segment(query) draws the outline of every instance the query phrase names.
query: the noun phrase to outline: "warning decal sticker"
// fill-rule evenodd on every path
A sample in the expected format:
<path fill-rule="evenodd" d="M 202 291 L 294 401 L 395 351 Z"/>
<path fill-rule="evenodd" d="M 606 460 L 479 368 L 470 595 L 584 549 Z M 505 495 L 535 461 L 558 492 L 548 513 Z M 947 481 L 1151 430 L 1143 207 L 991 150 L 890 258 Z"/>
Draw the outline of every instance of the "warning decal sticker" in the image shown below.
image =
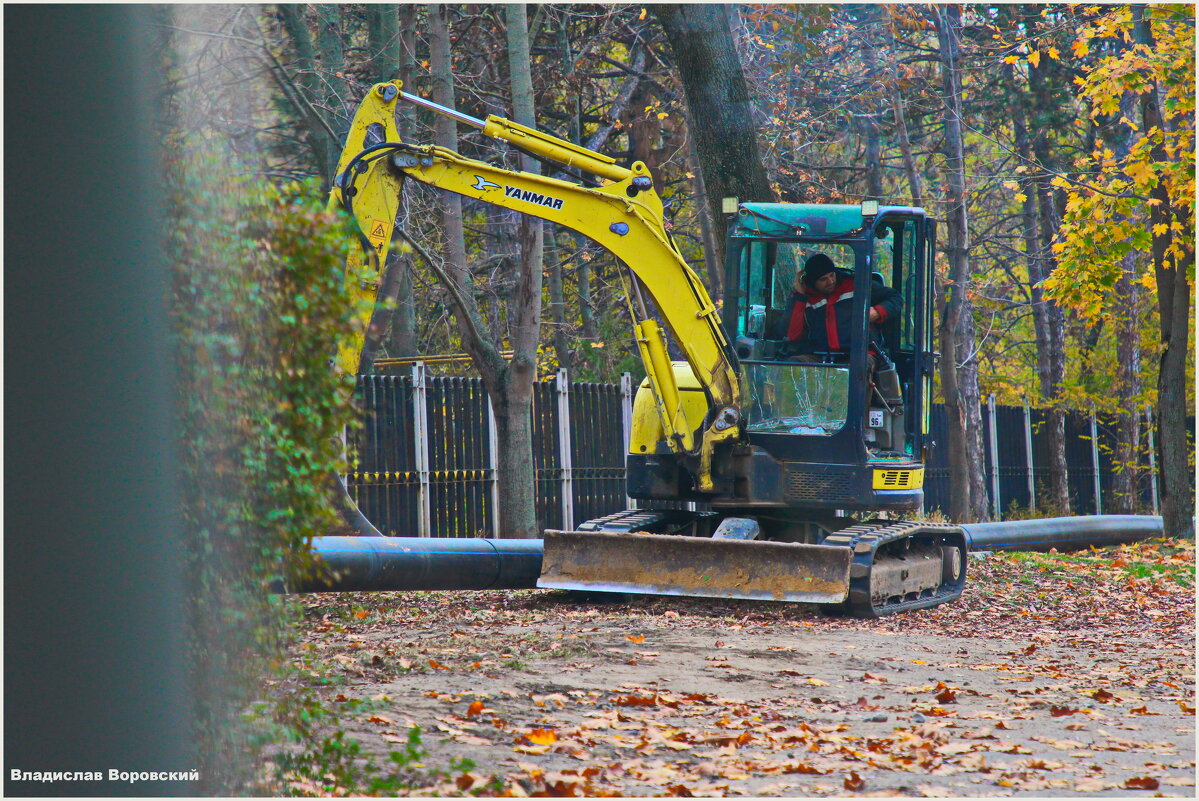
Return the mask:
<path fill-rule="evenodd" d="M 383 222 L 376 220 L 372 220 L 367 228 L 368 232 L 368 238 L 374 246 L 375 250 L 381 254 L 386 245 L 386 226 Z"/>

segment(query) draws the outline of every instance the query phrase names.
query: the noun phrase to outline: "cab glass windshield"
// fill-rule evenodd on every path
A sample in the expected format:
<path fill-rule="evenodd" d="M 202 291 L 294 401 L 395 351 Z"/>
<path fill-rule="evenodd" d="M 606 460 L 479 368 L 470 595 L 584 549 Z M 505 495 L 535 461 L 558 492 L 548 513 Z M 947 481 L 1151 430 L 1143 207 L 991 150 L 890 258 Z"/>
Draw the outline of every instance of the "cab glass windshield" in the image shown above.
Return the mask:
<path fill-rule="evenodd" d="M 783 362 L 779 363 L 748 363 L 744 365 L 749 395 L 747 423 L 749 432 L 784 433 L 831 436 L 843 428 L 846 418 L 849 379 L 848 368 Z"/>

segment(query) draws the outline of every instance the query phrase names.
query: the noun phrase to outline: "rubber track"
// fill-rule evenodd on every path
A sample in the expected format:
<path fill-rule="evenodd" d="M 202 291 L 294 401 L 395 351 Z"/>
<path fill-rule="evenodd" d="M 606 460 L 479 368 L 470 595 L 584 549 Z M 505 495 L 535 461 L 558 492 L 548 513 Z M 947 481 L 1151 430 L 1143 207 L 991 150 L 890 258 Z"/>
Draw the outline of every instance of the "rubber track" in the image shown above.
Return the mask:
<path fill-rule="evenodd" d="M 825 538 L 822 544 L 850 546 L 854 552 L 850 568 L 850 585 L 848 600 L 831 611 L 863 618 L 876 618 L 885 615 L 927 608 L 955 600 L 960 596 L 965 583 L 967 561 L 965 532 L 961 527 L 950 524 L 903 521 L 880 521 L 860 524 L 839 531 Z M 918 598 L 879 605 L 873 603 L 870 590 L 871 574 L 879 547 L 912 537 L 942 545 L 961 547 L 961 573 L 955 581 L 943 583 L 936 591 Z"/>
<path fill-rule="evenodd" d="M 625 510 L 589 520 L 577 526 L 577 530 L 616 533 L 625 533 L 635 531 L 643 531 L 649 533 L 673 533 L 689 526 L 691 522 L 702 516 L 713 516 L 712 512 L 690 512 L 669 509 L 667 510 Z"/>

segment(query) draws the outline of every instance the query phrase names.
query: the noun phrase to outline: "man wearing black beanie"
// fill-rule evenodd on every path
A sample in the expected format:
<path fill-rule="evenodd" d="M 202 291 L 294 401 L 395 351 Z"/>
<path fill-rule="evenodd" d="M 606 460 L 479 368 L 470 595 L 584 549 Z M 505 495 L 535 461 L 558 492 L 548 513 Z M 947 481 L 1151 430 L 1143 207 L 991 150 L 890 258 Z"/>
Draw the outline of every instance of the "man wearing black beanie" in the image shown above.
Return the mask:
<path fill-rule="evenodd" d="M 837 270 L 831 258 L 823 253 L 815 253 L 807 259 L 802 270 L 797 272 L 790 300 L 782 318 L 782 337 L 788 341 L 788 350 L 803 357 L 816 353 L 848 354 L 853 334 L 851 315 L 855 283 L 851 272 Z M 899 292 L 876 281 L 870 281 L 869 324 L 871 330 L 902 313 L 902 298 Z M 872 373 L 875 353 L 871 352 L 867 357 Z M 816 360 L 812 358 L 797 358 L 803 361 Z"/>

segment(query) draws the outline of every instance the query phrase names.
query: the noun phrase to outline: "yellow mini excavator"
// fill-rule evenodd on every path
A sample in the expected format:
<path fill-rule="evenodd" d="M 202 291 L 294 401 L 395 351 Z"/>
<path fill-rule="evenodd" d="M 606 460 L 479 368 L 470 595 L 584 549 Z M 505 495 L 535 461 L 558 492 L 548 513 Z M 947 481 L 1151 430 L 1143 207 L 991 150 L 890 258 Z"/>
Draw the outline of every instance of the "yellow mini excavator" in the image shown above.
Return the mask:
<path fill-rule="evenodd" d="M 344 206 L 359 223 L 364 247 L 349 258 L 346 280 L 358 296 L 374 301 L 405 178 L 557 223 L 580 233 L 612 252 L 627 268 L 627 300 L 647 376 L 636 394 L 627 464 L 628 496 L 704 511 L 632 509 L 615 512 L 566 532 L 545 531 L 543 566 L 538 586 L 578 590 L 777 600 L 824 604 L 841 613 L 868 617 L 933 606 L 959 597 L 966 578 L 966 537 L 958 526 L 899 520 L 894 513 L 915 511 L 922 503 L 932 375 L 931 296 L 934 227 L 921 208 L 740 202 L 727 232 L 726 303 L 719 310 L 668 234 L 650 172 L 641 161 L 624 168 L 612 158 L 497 116 L 480 120 L 403 92 L 399 81 L 375 85 L 357 110 L 339 166 L 330 203 Z M 902 311 L 879 326 L 869 326 L 869 291 L 852 297 L 853 338 L 848 352 L 809 353 L 803 361 L 790 359 L 782 320 L 797 270 L 817 251 L 830 257 L 858 287 L 881 283 L 902 297 Z M 401 142 L 395 123 L 395 105 L 403 99 L 444 114 L 583 178 L 578 182 L 500 168 L 444 148 Z M 362 336 L 338 355 L 342 370 L 357 370 Z M 683 360 L 672 362 L 655 306 Z"/>

